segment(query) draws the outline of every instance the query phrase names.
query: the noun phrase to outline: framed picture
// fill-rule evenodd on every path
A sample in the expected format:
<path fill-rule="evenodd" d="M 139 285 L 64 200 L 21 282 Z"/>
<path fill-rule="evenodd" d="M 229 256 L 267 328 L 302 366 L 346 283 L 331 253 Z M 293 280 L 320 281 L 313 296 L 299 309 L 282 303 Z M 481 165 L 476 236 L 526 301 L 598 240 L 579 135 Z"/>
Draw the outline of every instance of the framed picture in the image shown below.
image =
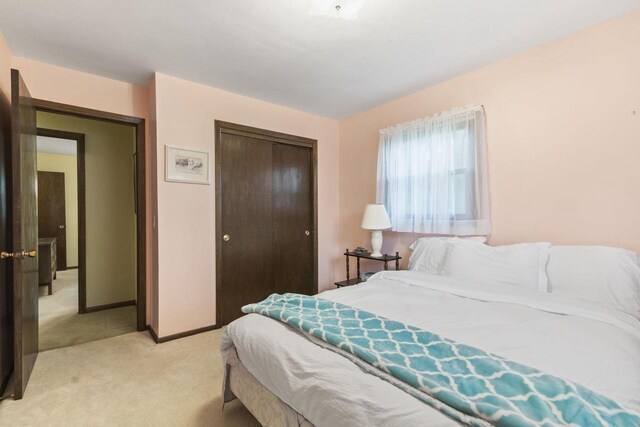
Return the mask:
<path fill-rule="evenodd" d="M 201 184 L 210 184 L 209 152 L 191 150 L 173 146 L 165 145 L 165 181 Z"/>

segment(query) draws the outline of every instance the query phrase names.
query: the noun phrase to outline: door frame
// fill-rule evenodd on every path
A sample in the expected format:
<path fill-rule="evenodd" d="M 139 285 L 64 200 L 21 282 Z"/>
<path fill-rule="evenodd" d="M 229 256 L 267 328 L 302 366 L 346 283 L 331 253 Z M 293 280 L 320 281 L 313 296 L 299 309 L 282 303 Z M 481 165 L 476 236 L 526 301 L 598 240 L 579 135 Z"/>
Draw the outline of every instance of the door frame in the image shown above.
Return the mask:
<path fill-rule="evenodd" d="M 146 256 L 147 248 L 146 244 L 147 220 L 146 214 L 147 210 L 146 203 L 147 198 L 146 189 L 146 157 L 145 126 L 146 122 L 144 118 L 113 113 L 34 98 L 33 103 L 36 110 L 107 122 L 134 126 L 136 142 L 136 192 L 137 214 L 136 222 L 137 270 L 137 295 L 136 300 L 137 322 L 137 331 L 147 330 L 146 313 L 147 303 L 146 299 L 147 291 L 146 287 L 147 269 Z M 84 299 L 84 312 L 86 312 L 86 277 L 84 277 L 85 288 Z M 79 258 L 79 264 L 84 264 Z M 80 207 L 80 198 L 78 202 Z M 86 227 L 84 233 L 86 234 Z"/>
<path fill-rule="evenodd" d="M 223 246 L 222 233 L 222 197 L 221 144 L 222 134 L 229 134 L 248 137 L 271 143 L 277 143 L 310 148 L 312 156 L 312 179 L 313 187 L 312 191 L 313 217 L 313 228 L 312 232 L 313 242 L 313 288 L 309 290 L 313 293 L 318 292 L 318 239 L 317 235 L 318 223 L 318 181 L 317 140 L 233 123 L 215 120 L 215 213 L 216 277 L 216 327 L 221 328 L 222 285 L 224 278 L 222 274 L 222 250 Z"/>
<path fill-rule="evenodd" d="M 81 314 L 86 313 L 86 195 L 85 172 L 85 134 L 38 127 L 36 135 L 75 141 L 77 150 L 76 154 L 77 164 L 77 199 L 78 221 L 78 311 Z"/>

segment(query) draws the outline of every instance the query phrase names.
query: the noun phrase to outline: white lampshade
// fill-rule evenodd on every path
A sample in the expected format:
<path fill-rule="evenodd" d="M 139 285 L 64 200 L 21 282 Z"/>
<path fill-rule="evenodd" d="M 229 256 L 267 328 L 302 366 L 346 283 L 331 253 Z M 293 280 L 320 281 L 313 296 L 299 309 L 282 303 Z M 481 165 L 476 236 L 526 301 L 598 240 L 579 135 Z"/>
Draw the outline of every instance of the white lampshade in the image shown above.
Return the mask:
<path fill-rule="evenodd" d="M 380 204 L 368 204 L 365 209 L 361 225 L 362 229 L 373 230 L 380 230 L 387 229 L 391 227 L 391 223 L 388 215 L 384 205 Z"/>

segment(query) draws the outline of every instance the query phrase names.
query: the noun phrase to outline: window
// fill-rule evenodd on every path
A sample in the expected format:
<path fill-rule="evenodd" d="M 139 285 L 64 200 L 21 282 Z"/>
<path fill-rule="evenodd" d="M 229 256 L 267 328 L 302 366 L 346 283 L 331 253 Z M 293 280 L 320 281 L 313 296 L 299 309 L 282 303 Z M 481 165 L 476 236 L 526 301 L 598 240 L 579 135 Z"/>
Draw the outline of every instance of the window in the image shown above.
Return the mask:
<path fill-rule="evenodd" d="M 384 203 L 391 219 L 392 231 L 434 234 L 467 235 L 485 235 L 490 233 L 490 226 L 484 112 L 481 106 L 454 110 L 427 118 L 384 129 L 380 133 L 377 192 L 378 203 Z"/>

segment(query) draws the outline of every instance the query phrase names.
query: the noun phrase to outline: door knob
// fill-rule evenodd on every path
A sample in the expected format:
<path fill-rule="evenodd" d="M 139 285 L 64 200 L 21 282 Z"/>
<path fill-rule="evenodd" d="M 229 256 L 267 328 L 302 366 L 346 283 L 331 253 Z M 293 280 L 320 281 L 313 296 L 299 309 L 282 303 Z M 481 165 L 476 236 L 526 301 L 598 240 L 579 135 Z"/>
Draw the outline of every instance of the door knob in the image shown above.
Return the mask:
<path fill-rule="evenodd" d="M 230 236 L 228 234 L 224 234 L 226 235 L 223 235 L 223 240 L 226 242 L 230 240 Z"/>
<path fill-rule="evenodd" d="M 5 259 L 9 258 L 20 259 L 29 257 L 30 258 L 35 258 L 37 255 L 37 251 L 33 250 L 29 251 L 23 250 L 20 252 L 6 252 L 4 251 L 0 252 L 0 259 Z"/>
<path fill-rule="evenodd" d="M 305 230 L 304 234 L 307 236 L 309 236 L 311 234 L 310 230 Z"/>
<path fill-rule="evenodd" d="M 65 227 L 65 225 L 59 225 L 59 229 L 64 229 Z"/>

